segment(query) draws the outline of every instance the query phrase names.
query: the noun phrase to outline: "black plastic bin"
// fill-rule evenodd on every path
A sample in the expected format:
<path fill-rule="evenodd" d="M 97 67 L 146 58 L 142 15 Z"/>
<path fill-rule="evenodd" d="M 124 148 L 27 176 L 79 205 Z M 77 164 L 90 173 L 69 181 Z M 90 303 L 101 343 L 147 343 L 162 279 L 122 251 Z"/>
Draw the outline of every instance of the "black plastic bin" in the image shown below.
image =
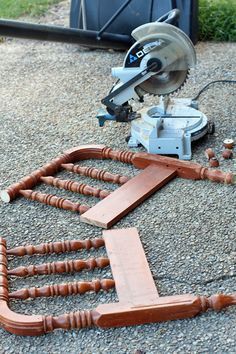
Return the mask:
<path fill-rule="evenodd" d="M 111 33 L 124 34 L 130 35 L 133 29 L 145 23 L 157 20 L 160 17 L 174 8 L 178 8 L 181 12 L 180 18 L 178 22 L 178 27 L 181 29 L 190 37 L 194 44 L 197 42 L 198 30 L 198 0 L 131 0 L 129 4 L 109 26 L 106 31 Z M 70 23 L 70 28 L 76 28 L 94 30 L 99 31 L 114 14 L 125 1 L 126 0 L 71 0 Z"/>

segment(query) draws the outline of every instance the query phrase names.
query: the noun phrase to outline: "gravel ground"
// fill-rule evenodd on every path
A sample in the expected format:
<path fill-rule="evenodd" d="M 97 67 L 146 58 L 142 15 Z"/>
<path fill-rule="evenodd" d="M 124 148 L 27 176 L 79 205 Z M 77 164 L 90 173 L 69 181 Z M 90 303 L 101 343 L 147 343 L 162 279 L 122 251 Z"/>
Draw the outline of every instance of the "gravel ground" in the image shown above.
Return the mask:
<path fill-rule="evenodd" d="M 104 143 L 115 148 L 126 148 L 125 137 L 129 131 L 129 126 L 111 123 L 100 129 L 95 118 L 101 99 L 109 90 L 113 82 L 110 72 L 112 66 L 121 65 L 124 53 L 86 50 L 77 46 L 18 40 L 8 40 L 0 45 L 1 80 L 0 93 L 0 155 L 1 159 L 0 188 L 4 188 L 71 147 L 88 143 Z M 209 295 L 220 292 L 231 293 L 236 291 L 235 280 L 236 271 L 235 214 L 236 187 L 201 181 L 177 179 L 170 183 L 118 223 L 115 228 L 134 226 L 138 228 L 160 296 L 187 293 Z M 0 353 L 135 353 L 138 349 L 148 353 L 236 353 L 236 341 L 235 329 L 236 321 L 235 306 L 217 313 L 210 311 L 193 319 L 106 330 L 94 329 L 75 331 L 61 331 L 35 338 L 14 336 L 1 329 Z M 10 204 L 0 204 L 0 235 L 6 238 L 9 247 L 23 244 L 101 236 L 101 229 L 80 223 L 77 215 L 35 203 L 20 198 Z M 204 149 L 212 146 L 219 156 L 224 138 L 236 137 L 235 116 L 235 85 L 219 85 L 213 87 L 201 96 L 200 102 L 201 108 L 216 125 L 216 133 L 193 145 L 193 160 L 205 164 Z M 196 47 L 199 64 L 178 96 L 192 98 L 204 84 L 215 79 L 235 79 L 236 43 L 199 43 Z M 116 293 L 112 292 L 64 298 L 53 298 L 11 302 L 11 308 L 21 313 L 48 314 L 58 314 L 78 309 L 91 309 L 102 303 L 116 301 Z M 91 273 L 83 272 L 79 274 L 52 277 L 44 276 L 25 279 L 10 279 L 10 289 L 33 286 L 38 279 L 40 285 L 91 278 Z M 51 9 L 42 22 L 66 23 L 68 17 L 68 0 Z M 133 176 L 137 171 L 131 167 L 113 162 L 97 162 L 96 166 Z M 35 257 L 9 261 L 12 267 L 22 264 L 34 264 L 47 261 L 62 260 L 63 256 Z M 235 160 L 221 161 L 221 170 L 235 170 Z M 109 269 L 93 271 L 92 278 L 111 276 Z M 67 259 L 88 257 L 86 251 L 79 254 L 66 254 Z M 60 191 L 56 193 L 75 200 L 75 196 L 70 193 Z M 92 205 L 97 201 L 80 196 L 80 200 Z M 40 190 L 55 192 L 52 188 L 40 186 Z M 104 254 L 100 251 L 91 251 L 89 255 Z M 105 184 L 94 181 L 94 185 L 101 186 Z M 88 179 L 77 176 L 78 180 L 88 181 Z M 70 174 L 60 173 L 64 178 Z"/>

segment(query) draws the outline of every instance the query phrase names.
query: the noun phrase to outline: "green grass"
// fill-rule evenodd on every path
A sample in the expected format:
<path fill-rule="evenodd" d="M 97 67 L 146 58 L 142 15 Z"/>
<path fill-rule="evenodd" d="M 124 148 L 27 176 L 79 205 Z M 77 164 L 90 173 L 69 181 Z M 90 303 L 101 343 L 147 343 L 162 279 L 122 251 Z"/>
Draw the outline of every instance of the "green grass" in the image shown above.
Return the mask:
<path fill-rule="evenodd" d="M 23 15 L 27 15 L 34 16 L 42 15 L 48 8 L 51 5 L 60 2 L 60 0 L 0 0 L 0 17 L 3 18 L 17 18 Z"/>
<path fill-rule="evenodd" d="M 227 41 L 236 41 L 236 0 L 199 0 L 199 39 L 202 40 Z"/>
<path fill-rule="evenodd" d="M 202 40 L 227 41 L 236 41 L 236 0 L 199 0 L 199 39 Z M 23 15 L 36 16 L 43 14 L 47 10 L 50 5 L 60 2 L 60 0 L 0 0 L 0 17 L 5 18 L 17 18 Z"/>

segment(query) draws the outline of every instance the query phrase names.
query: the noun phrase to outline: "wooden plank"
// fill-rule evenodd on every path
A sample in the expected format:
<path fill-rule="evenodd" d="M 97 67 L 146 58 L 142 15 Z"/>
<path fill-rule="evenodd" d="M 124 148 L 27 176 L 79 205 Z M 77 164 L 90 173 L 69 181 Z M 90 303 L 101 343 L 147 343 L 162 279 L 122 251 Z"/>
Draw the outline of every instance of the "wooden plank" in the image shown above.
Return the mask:
<path fill-rule="evenodd" d="M 103 235 L 107 252 L 108 255 L 118 297 L 120 303 L 126 304 L 126 306 L 142 306 L 156 304 L 158 300 L 158 294 L 146 257 L 136 228 L 129 228 L 127 229 L 121 229 L 105 231 L 104 230 Z"/>
<path fill-rule="evenodd" d="M 111 194 L 106 198 L 91 208 L 80 217 L 80 221 L 104 228 L 109 228 L 122 218 L 125 215 L 132 210 L 146 199 L 152 194 L 176 176 L 176 170 L 154 165 L 150 165 L 135 177 L 134 177 Z"/>

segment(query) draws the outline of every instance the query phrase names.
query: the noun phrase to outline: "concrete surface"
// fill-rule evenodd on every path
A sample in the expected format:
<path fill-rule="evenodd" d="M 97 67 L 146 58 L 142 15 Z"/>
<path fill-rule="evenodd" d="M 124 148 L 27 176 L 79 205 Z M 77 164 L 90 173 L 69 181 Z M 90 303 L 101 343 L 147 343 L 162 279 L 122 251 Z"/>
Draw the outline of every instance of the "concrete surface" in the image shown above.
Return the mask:
<path fill-rule="evenodd" d="M 125 137 L 129 132 L 128 126 L 108 122 L 103 129 L 99 128 L 95 117 L 102 97 L 108 92 L 112 84 L 111 67 L 121 65 L 125 53 L 101 51 L 90 51 L 77 46 L 18 40 L 6 40 L 0 47 L 0 190 L 4 188 L 71 147 L 89 143 L 103 143 L 115 148 L 126 149 Z M 116 228 L 137 226 L 160 295 L 188 293 L 206 295 L 235 292 L 236 258 L 235 186 L 228 186 L 207 181 L 192 181 L 177 178 L 116 224 Z M 16 337 L 1 329 L 0 353 L 134 353 L 138 350 L 148 353 L 236 353 L 236 308 L 232 307 L 219 313 L 210 311 L 193 319 L 106 330 L 95 329 L 76 331 L 59 331 L 37 338 Z M 10 204 L 0 203 L 0 235 L 6 238 L 9 247 L 24 244 L 100 236 L 101 229 L 80 223 L 77 215 L 18 198 Z M 216 85 L 204 93 L 199 100 L 201 109 L 216 123 L 216 133 L 193 145 L 193 160 L 208 165 L 203 152 L 208 147 L 212 147 L 219 157 L 222 150 L 222 142 L 225 138 L 236 137 L 235 112 L 235 85 Z M 192 97 L 207 83 L 216 79 L 235 79 L 236 43 L 199 43 L 196 47 L 198 64 L 179 96 Z M 116 300 L 115 291 L 64 298 L 53 298 L 11 302 L 11 308 L 21 313 L 60 314 L 78 309 L 91 309 L 102 303 Z M 10 279 L 11 289 L 77 280 L 111 276 L 109 269 L 90 273 L 85 272 L 62 276 L 44 276 L 25 279 Z M 52 9 L 41 22 L 65 23 L 68 18 L 68 0 Z M 65 259 L 61 255 L 44 257 L 39 256 L 10 261 L 11 267 L 23 264 L 33 264 Z M 95 165 L 130 175 L 138 173 L 131 167 L 113 162 L 99 162 Z M 235 170 L 235 159 L 228 161 L 220 160 L 222 170 Z M 68 259 L 88 257 L 86 252 L 65 255 Z M 76 195 L 58 190 L 58 195 L 76 200 Z M 79 200 L 85 201 L 92 206 L 96 200 L 77 196 Z M 39 186 L 40 190 L 55 192 L 53 188 Z M 102 254 L 102 251 L 91 251 L 89 255 Z M 155 102 L 155 98 L 147 98 L 146 103 Z M 87 181 L 89 179 L 77 176 L 76 180 Z M 92 185 L 101 186 L 105 184 L 94 181 Z M 70 176 L 63 172 L 62 177 Z"/>

